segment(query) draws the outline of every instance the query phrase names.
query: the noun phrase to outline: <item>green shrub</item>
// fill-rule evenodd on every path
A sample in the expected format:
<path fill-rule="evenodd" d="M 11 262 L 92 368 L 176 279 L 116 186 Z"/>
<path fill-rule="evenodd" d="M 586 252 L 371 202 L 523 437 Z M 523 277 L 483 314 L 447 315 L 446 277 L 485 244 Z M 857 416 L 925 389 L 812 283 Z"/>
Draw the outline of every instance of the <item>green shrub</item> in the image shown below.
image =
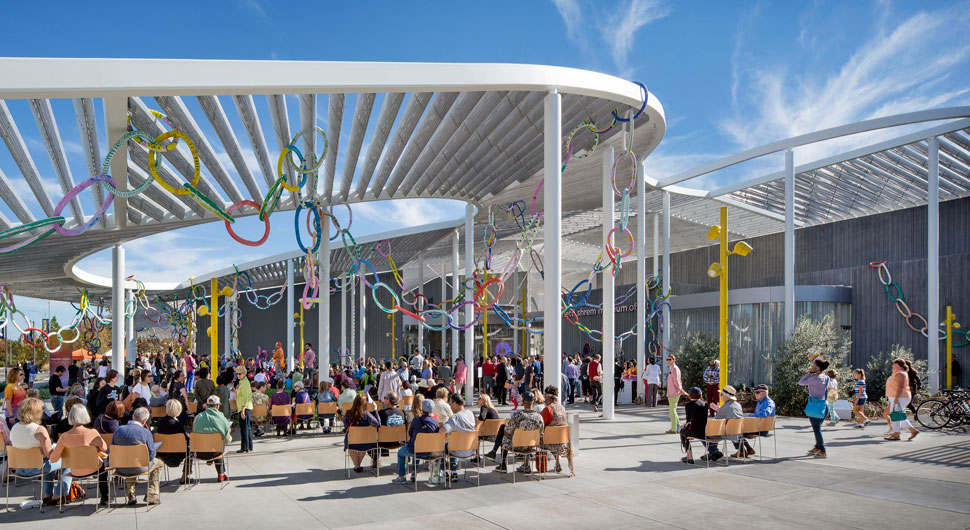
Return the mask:
<path fill-rule="evenodd" d="M 912 352 L 909 348 L 895 344 L 889 352 L 881 352 L 869 359 L 865 367 L 866 372 L 867 392 L 870 400 L 879 400 L 885 396 L 885 387 L 886 381 L 892 373 L 892 364 L 895 359 L 900 358 L 911 362 L 918 373 L 921 380 L 925 386 L 926 380 L 926 372 L 927 362 L 923 360 L 916 361 Z"/>
<path fill-rule="evenodd" d="M 683 345 L 675 353 L 677 365 L 681 370 L 682 382 L 685 390 L 695 386 L 704 388 L 703 373 L 711 360 L 719 358 L 719 344 L 716 339 L 702 332 L 692 332 L 685 337 Z"/>
<path fill-rule="evenodd" d="M 798 385 L 798 381 L 808 372 L 812 356 L 819 354 L 831 363 L 829 369 L 835 369 L 838 373 L 840 398 L 845 398 L 852 386 L 851 366 L 847 364 L 851 343 L 848 332 L 842 329 L 832 314 L 828 314 L 820 321 L 803 317 L 798 320 L 793 333 L 778 349 L 774 357 L 773 368 L 773 386 L 771 394 L 776 403 L 778 413 L 784 415 L 802 415 L 808 400 L 807 388 Z"/>

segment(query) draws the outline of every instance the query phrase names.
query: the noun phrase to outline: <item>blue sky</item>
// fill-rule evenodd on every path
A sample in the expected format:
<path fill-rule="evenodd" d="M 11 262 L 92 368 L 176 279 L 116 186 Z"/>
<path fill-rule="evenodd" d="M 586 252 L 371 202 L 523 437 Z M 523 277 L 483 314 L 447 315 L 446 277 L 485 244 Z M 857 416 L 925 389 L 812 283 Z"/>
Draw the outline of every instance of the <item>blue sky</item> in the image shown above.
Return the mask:
<path fill-rule="evenodd" d="M 75 3 L 48 2 L 42 16 L 28 3 L 9 3 L 0 9 L 0 55 L 9 56 L 469 62 L 505 62 L 559 65 L 600 71 L 644 82 L 664 105 L 668 124 L 667 137 L 647 162 L 648 173 L 659 178 L 770 141 L 868 118 L 928 108 L 970 104 L 970 2 L 675 2 L 655 0 L 592 1 L 586 0 L 403 3 L 397 2 L 291 2 L 284 4 L 250 0 L 218 3 L 171 1 L 158 10 L 127 2 L 123 7 L 77 9 Z M 256 255 L 230 241 L 220 222 L 128 244 L 128 267 L 145 280 L 180 280 L 191 274 L 294 248 L 291 236 L 278 230 Z M 459 217 L 463 208 L 460 204 L 421 201 L 355 207 L 355 235 L 389 229 L 385 219 L 414 224 Z M 768 157 L 727 173 L 707 176 L 687 184 L 707 187 L 781 168 L 781 160 Z M 796 151 L 796 162 L 807 162 L 830 152 L 873 143 L 879 135 L 852 138 Z M 34 129 L 23 130 L 27 144 L 42 174 L 55 183 L 47 154 Z M 110 256 L 101 252 L 84 261 L 85 269 L 105 275 L 110 273 Z M 79 146 L 65 146 L 76 182 L 86 174 Z M 24 182 L 5 149 L 0 149 L 0 168 L 11 180 Z M 35 320 L 47 313 L 47 302 L 21 299 L 20 306 Z M 249 218 L 238 223 L 241 234 L 261 233 L 261 223 Z M 34 123 L 28 110 L 10 104 L 18 123 Z M 62 321 L 74 312 L 63 304 L 53 304 Z M 74 123 L 55 108 L 62 129 Z M 879 133 L 893 137 L 905 131 Z M 67 102 L 64 115 L 73 116 Z"/>

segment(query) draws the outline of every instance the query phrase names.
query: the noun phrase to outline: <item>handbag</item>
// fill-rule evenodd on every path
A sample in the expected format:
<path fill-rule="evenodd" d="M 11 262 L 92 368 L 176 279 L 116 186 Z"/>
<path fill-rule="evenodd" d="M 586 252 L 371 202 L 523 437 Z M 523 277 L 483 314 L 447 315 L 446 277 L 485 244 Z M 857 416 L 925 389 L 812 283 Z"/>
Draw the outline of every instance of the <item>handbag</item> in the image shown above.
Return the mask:
<path fill-rule="evenodd" d="M 889 416 L 891 421 L 895 422 L 907 420 L 907 416 L 905 412 L 900 405 L 896 403 L 893 408 Z"/>
<path fill-rule="evenodd" d="M 807 405 L 804 410 L 805 415 L 811 418 L 821 419 L 825 417 L 826 407 L 826 401 L 820 398 L 810 397 Z"/>
<path fill-rule="evenodd" d="M 542 451 L 538 451 L 535 455 L 536 464 L 536 468 L 538 473 L 546 473 L 548 469 L 548 456 L 546 452 Z"/>

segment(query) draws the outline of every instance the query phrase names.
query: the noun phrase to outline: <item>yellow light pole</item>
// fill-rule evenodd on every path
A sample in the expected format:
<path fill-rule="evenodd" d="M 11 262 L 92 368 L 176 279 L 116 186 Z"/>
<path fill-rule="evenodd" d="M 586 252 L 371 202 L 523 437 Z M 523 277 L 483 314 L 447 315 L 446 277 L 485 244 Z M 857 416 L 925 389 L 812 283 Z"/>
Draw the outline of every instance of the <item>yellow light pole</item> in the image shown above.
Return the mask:
<path fill-rule="evenodd" d="M 712 278 L 719 277 L 719 344 L 720 378 L 719 384 L 722 389 L 727 385 L 728 359 L 728 255 L 735 254 L 746 257 L 753 249 L 749 244 L 743 241 L 737 242 L 732 250 L 728 250 L 728 216 L 727 207 L 720 207 L 720 224 L 711 227 L 708 234 L 708 239 L 713 241 L 720 240 L 720 259 L 709 267 L 708 276 Z"/>
<path fill-rule="evenodd" d="M 207 334 L 210 338 L 210 370 L 218 370 L 218 307 L 220 295 L 227 297 L 233 295 L 233 290 L 227 286 L 220 291 L 217 278 L 211 279 L 211 310 L 205 306 L 199 307 L 198 314 L 202 316 L 210 315 L 210 326 L 207 331 Z"/>
<path fill-rule="evenodd" d="M 952 333 L 953 329 L 960 329 L 960 324 L 955 321 L 955 316 L 952 311 L 952 306 L 946 306 L 946 317 L 945 321 L 946 327 L 946 389 L 952 389 Z"/>

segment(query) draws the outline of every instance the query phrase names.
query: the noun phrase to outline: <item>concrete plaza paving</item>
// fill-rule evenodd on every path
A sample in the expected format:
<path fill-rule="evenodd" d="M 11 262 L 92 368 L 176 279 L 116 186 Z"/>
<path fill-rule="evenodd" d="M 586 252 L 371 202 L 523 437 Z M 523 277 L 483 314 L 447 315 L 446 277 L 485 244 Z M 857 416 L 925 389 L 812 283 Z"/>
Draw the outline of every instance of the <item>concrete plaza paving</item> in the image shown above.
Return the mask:
<path fill-rule="evenodd" d="M 203 484 L 189 488 L 162 485 L 162 505 L 97 509 L 93 488 L 85 506 L 73 505 L 62 515 L 56 509 L 40 514 L 37 509 L 0 511 L 0 524 L 17 523 L 17 528 L 52 528 L 52 524 L 66 524 L 73 529 L 98 528 L 385 528 L 392 529 L 553 528 L 867 528 L 970 529 L 970 435 L 965 432 L 924 432 L 911 442 L 883 442 L 884 422 L 860 430 L 844 426 L 824 427 L 829 459 L 814 459 L 804 455 L 814 440 L 806 419 L 778 418 L 778 459 L 772 458 L 774 443 L 765 443 L 765 460 L 706 467 L 683 465 L 677 436 L 663 434 L 669 425 L 666 407 L 652 409 L 630 406 L 618 408 L 615 420 L 606 422 L 586 406 L 568 409 L 581 415 L 580 446 L 575 477 L 551 477 L 541 481 L 518 474 L 518 483 L 485 467 L 480 486 L 462 481 L 449 490 L 421 483 L 419 492 L 391 483 L 397 459 L 384 459 L 380 479 L 367 472 L 345 479 L 340 436 L 303 433 L 296 439 L 265 437 L 256 440 L 254 453 L 230 456 L 228 484 L 216 484 L 214 469 L 203 466 Z M 15 506 L 31 494 L 26 486 L 12 490 L 11 504 Z"/>

